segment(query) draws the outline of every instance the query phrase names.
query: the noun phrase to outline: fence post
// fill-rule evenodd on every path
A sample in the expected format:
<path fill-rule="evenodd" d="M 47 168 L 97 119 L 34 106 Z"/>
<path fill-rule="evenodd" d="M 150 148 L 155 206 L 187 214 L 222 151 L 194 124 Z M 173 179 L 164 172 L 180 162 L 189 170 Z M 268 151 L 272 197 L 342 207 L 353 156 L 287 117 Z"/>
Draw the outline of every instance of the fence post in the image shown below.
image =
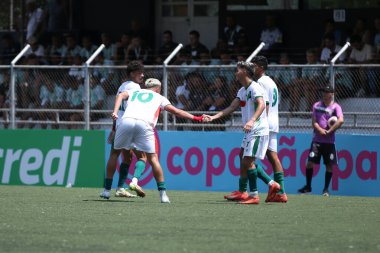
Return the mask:
<path fill-rule="evenodd" d="M 335 76 L 334 65 L 336 61 L 341 55 L 342 54 L 347 50 L 351 43 L 347 42 L 346 43 L 333 58 L 330 62 L 330 84 L 334 90 L 335 88 Z"/>
<path fill-rule="evenodd" d="M 11 75 L 10 94 L 10 104 L 11 108 L 10 113 L 11 129 L 15 129 L 16 127 L 15 120 L 16 122 L 16 102 L 15 89 L 16 81 L 14 67 L 17 62 L 25 53 L 30 47 L 30 46 L 28 43 L 17 56 L 12 60 L 11 65 Z"/>
<path fill-rule="evenodd" d="M 258 54 L 265 45 L 264 41 L 263 43 L 262 41 L 259 45 L 246 60 L 246 62 L 250 62 L 252 59 L 254 57 Z"/>
<path fill-rule="evenodd" d="M 102 43 L 99 47 L 90 57 L 85 63 L 85 84 L 84 82 L 85 89 L 85 93 L 84 110 L 85 110 L 84 114 L 85 126 L 85 130 L 89 130 L 90 128 L 90 86 L 89 71 L 89 67 L 91 63 L 95 58 L 101 51 L 106 46 L 103 44 Z"/>
<path fill-rule="evenodd" d="M 163 64 L 163 92 L 165 97 L 169 96 L 168 95 L 168 79 L 167 68 L 168 64 L 170 61 L 178 52 L 183 46 L 184 45 L 180 43 L 164 61 Z M 167 131 L 168 125 L 168 113 L 169 112 L 165 111 L 163 113 L 163 130 L 166 131 Z"/>

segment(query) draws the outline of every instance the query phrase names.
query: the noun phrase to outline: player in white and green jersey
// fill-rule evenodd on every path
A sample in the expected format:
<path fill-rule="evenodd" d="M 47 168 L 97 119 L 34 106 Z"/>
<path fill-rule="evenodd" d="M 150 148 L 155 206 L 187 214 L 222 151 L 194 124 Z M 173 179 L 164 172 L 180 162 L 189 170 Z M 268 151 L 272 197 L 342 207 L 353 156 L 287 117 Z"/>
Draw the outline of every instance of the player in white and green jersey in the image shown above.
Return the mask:
<path fill-rule="evenodd" d="M 284 185 L 284 175 L 283 168 L 277 154 L 277 135 L 279 131 L 279 114 L 278 116 L 279 95 L 277 86 L 271 78 L 265 74 L 268 64 L 266 57 L 262 56 L 255 56 L 252 60 L 255 78 L 257 79 L 257 81 L 263 88 L 266 91 L 268 99 L 267 109 L 268 113 L 268 120 L 270 133 L 269 134 L 269 141 L 268 150 L 266 151 L 266 155 L 272 166 L 274 171 L 274 180 L 282 187 L 276 195 L 268 196 L 265 202 L 280 202 L 287 203 L 287 196 L 285 192 Z M 269 179 L 265 176 L 261 177 L 259 173 L 259 176 L 264 182 L 269 183 Z M 261 167 L 259 164 L 258 167 L 259 171 L 263 169 Z"/>
<path fill-rule="evenodd" d="M 108 143 L 112 144 L 110 155 L 106 167 L 106 174 L 104 182 L 104 189 L 100 196 L 101 198 L 109 199 L 112 185 L 113 177 L 116 170 L 116 166 L 118 158 L 122 151 L 122 161 L 119 168 L 119 178 L 117 187 L 115 195 L 117 197 L 135 197 L 123 188 L 124 183 L 128 175 L 129 167 L 132 161 L 132 152 L 130 151 L 114 149 L 113 144 L 114 140 L 114 136 L 116 129 L 119 124 L 119 121 L 114 121 L 112 129 L 108 138 Z M 116 95 L 117 95 L 127 90 L 136 90 L 140 89 L 139 83 L 143 83 L 144 77 L 143 70 L 144 72 L 144 65 L 137 61 L 131 61 L 127 67 L 127 76 L 128 80 L 121 84 L 118 90 Z M 136 164 L 136 168 L 134 176 L 138 177 L 140 174 L 140 177 L 145 167 L 146 157 L 142 157 Z M 126 102 L 124 101 L 121 106 L 120 111 L 120 116 L 122 116 L 125 110 Z M 143 195 L 145 194 L 139 193 Z"/>
<path fill-rule="evenodd" d="M 227 108 L 213 116 L 205 115 L 204 121 L 208 122 L 230 114 L 236 110 L 240 105 L 241 109 L 244 135 L 240 151 L 240 170 L 239 189 L 224 197 L 229 200 L 242 200 L 238 203 L 245 204 L 259 204 L 259 199 L 257 187 L 257 177 L 258 175 L 255 163 L 256 159 L 264 159 L 268 143 L 269 127 L 267 119 L 267 115 L 265 109 L 265 99 L 266 94 L 263 88 L 253 80 L 253 64 L 246 62 L 238 62 L 235 74 L 236 78 L 243 87 L 238 91 L 237 96 Z M 278 184 L 272 180 L 270 190 L 267 195 L 276 193 L 279 188 Z M 247 182 L 249 181 L 250 194 L 247 193 Z"/>
<path fill-rule="evenodd" d="M 118 115 L 122 102 L 126 100 L 127 104 L 126 109 L 122 117 L 120 124 L 116 130 L 114 146 L 115 149 L 134 149 L 135 154 L 139 158 L 145 153 L 154 173 L 162 203 L 170 203 L 169 199 L 166 194 L 166 189 L 162 170 L 155 148 L 154 128 L 157 122 L 160 110 L 165 110 L 181 118 L 190 119 L 197 121 L 202 121 L 202 116 L 198 117 L 177 108 L 172 105 L 167 98 L 160 95 L 161 89 L 161 81 L 151 78 L 145 82 L 146 89 L 136 90 L 129 90 L 121 93 L 117 96 L 112 116 L 114 120 L 118 119 Z"/>

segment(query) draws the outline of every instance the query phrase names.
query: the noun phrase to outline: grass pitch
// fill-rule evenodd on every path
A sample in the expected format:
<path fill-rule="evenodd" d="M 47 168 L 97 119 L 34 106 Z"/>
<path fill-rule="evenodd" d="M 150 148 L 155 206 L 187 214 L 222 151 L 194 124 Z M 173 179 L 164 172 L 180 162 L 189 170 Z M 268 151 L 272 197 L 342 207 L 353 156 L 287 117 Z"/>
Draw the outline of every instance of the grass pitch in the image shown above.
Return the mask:
<path fill-rule="evenodd" d="M 328 198 L 317 195 L 289 195 L 289 202 L 285 204 L 275 203 L 264 203 L 265 195 L 261 195 L 262 204 L 247 206 L 225 201 L 221 192 L 198 192 L 168 191 L 172 204 L 160 204 L 158 191 L 147 191 L 147 197 L 131 199 L 112 198 L 108 201 L 98 198 L 102 189 L 13 186 L 0 186 L 0 252 L 158 252 L 219 252 L 365 252 L 380 252 L 380 198 L 350 197 L 341 197 L 333 196 Z"/>

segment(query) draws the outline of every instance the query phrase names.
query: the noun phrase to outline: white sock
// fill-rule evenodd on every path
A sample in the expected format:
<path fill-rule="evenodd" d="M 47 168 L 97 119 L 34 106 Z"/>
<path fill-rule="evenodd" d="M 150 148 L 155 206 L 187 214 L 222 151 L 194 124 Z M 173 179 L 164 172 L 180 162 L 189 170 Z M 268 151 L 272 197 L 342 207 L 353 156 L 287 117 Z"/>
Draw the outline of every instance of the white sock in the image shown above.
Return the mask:
<path fill-rule="evenodd" d="M 254 197 L 258 196 L 258 191 L 253 191 L 255 192 L 251 192 L 250 191 L 249 196 Z"/>
<path fill-rule="evenodd" d="M 270 186 L 276 181 L 272 180 L 268 183 L 268 186 Z"/>
<path fill-rule="evenodd" d="M 135 176 L 132 180 L 132 183 L 136 185 L 138 184 L 138 180 Z"/>

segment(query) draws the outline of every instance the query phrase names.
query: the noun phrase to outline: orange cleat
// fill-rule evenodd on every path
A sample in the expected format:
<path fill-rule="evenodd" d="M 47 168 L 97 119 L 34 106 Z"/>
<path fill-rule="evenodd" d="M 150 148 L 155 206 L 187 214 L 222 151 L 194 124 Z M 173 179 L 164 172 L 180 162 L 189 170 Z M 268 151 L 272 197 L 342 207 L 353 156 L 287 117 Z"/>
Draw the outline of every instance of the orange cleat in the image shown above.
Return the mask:
<path fill-rule="evenodd" d="M 282 193 L 284 194 L 275 194 L 275 196 L 268 202 L 277 202 L 286 203 L 288 199 L 286 193 Z"/>
<path fill-rule="evenodd" d="M 268 194 L 266 199 L 265 202 L 270 202 L 271 200 L 281 188 L 281 186 L 276 182 L 273 183 L 273 184 L 269 186 Z"/>
<path fill-rule="evenodd" d="M 234 201 L 239 201 L 247 199 L 249 197 L 248 192 L 238 192 L 238 193 L 227 198 L 227 200 Z"/>
<path fill-rule="evenodd" d="M 224 199 L 227 199 L 233 195 L 240 194 L 240 191 L 236 190 L 237 191 L 234 191 L 229 194 L 224 196 Z"/>
<path fill-rule="evenodd" d="M 259 196 L 248 196 L 248 198 L 237 203 L 240 204 L 259 204 L 260 200 L 259 201 Z"/>

